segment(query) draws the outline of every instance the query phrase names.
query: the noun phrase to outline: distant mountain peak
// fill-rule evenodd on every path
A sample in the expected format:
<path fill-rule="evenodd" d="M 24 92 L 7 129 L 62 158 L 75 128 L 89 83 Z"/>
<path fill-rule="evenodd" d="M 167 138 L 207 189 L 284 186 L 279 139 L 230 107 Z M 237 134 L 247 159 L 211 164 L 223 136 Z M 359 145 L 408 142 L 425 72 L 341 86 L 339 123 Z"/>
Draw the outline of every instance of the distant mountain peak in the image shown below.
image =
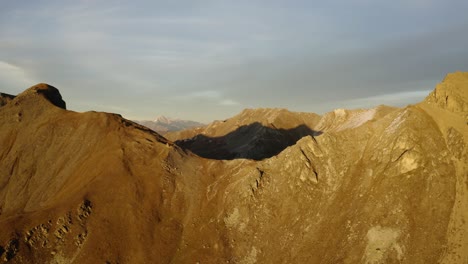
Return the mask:
<path fill-rule="evenodd" d="M 155 122 L 167 124 L 172 122 L 175 121 L 179 120 L 180 119 L 175 119 L 162 115 L 157 116 L 153 121 L 154 122 Z"/>
<path fill-rule="evenodd" d="M 188 120 L 184 120 L 177 118 L 173 118 L 162 115 L 158 115 L 154 120 L 150 120 L 134 121 L 149 128 L 157 132 L 162 133 L 177 131 L 186 129 L 196 127 L 204 126 L 205 124 L 194 121 Z"/>

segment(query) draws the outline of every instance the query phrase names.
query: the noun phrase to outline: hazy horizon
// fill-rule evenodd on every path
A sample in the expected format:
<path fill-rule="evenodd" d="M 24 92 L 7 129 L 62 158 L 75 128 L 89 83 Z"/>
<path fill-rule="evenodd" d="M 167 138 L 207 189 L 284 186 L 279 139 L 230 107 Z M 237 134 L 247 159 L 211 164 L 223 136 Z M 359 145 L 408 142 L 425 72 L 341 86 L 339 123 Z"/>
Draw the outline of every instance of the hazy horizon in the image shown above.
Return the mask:
<path fill-rule="evenodd" d="M 468 8 L 468 1 L 369 1 L 361 0 L 321 2 L 315 1 L 237 1 L 182 1 L 178 2 L 154 1 L 67 1 L 41 0 L 33 2 L 20 0 L 0 3 L 0 92 L 16 94 L 37 83 L 44 82 L 59 88 L 69 109 L 79 111 L 95 110 L 120 113 L 128 119 L 151 120 L 160 115 L 203 122 L 227 118 L 236 114 L 245 108 L 278 107 L 298 111 L 322 113 L 338 108 L 353 108 L 370 107 L 382 104 L 401 106 L 420 101 L 450 72 L 468 70 L 468 19 L 465 12 Z"/>

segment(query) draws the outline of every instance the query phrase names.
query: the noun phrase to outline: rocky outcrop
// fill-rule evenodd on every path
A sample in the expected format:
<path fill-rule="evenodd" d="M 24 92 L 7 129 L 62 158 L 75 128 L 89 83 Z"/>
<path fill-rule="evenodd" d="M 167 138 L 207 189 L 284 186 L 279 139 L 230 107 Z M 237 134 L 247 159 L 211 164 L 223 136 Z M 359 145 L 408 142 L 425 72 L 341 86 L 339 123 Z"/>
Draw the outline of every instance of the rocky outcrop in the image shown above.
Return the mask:
<path fill-rule="evenodd" d="M 468 124 L 468 74 L 461 72 L 457 72 L 455 73 L 451 73 L 446 76 L 443 82 L 437 85 L 435 89 L 425 100 L 428 104 L 433 104 L 438 106 L 449 111 L 456 113 L 463 116 Z"/>
<path fill-rule="evenodd" d="M 4 93 L 0 93 L 0 107 L 1 107 L 5 105 L 9 102 L 13 100 L 15 96 L 8 94 Z"/>
<path fill-rule="evenodd" d="M 17 96 L 15 99 L 15 102 L 20 103 L 24 100 L 41 100 L 40 97 L 46 100 L 52 104 L 62 109 L 66 109 L 66 104 L 57 88 L 50 85 L 43 83 L 33 86 Z"/>

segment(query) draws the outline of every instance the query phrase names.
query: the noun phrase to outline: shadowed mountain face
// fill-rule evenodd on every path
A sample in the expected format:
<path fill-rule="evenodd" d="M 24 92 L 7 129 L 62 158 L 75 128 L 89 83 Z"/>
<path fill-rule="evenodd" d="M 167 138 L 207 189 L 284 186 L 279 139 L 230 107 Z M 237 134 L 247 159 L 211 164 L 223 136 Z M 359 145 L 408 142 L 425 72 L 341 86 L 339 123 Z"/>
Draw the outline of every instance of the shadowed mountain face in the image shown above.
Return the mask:
<path fill-rule="evenodd" d="M 243 158 L 258 160 L 269 158 L 276 155 L 288 147 L 295 144 L 298 140 L 305 136 L 316 136 L 321 134 L 321 131 L 316 131 L 310 128 L 316 125 L 321 116 L 311 113 L 291 112 L 285 109 L 246 109 L 239 114 L 229 119 L 222 121 L 215 121 L 207 126 L 170 133 L 164 135 L 173 141 L 182 148 L 189 150 L 202 157 L 221 160 L 229 160 Z"/>
<path fill-rule="evenodd" d="M 466 109 L 468 98 L 468 73 L 449 74 L 423 102 L 400 109 L 382 106 L 372 109 L 338 110 L 322 115 L 289 112 L 283 109 L 249 109 L 232 118 L 201 128 L 167 134 L 171 140 L 180 140 L 177 145 L 153 131 L 114 114 L 92 112 L 78 113 L 67 110 L 58 90 L 44 84 L 32 87 L 15 97 L 1 95 L 0 118 L 0 262 L 17 263 L 406 263 L 468 263 L 468 167 Z M 201 155 L 212 155 L 213 159 L 199 157 L 190 150 Z"/>
<path fill-rule="evenodd" d="M 316 136 L 321 134 L 321 132 L 312 130 L 305 125 L 301 125 L 295 128 L 289 129 L 277 129 L 265 126 L 258 122 L 248 125 L 240 126 L 235 130 L 223 136 L 215 137 L 211 137 L 200 134 L 192 138 L 174 142 L 181 147 L 189 150 L 202 157 L 212 159 L 222 159 L 227 160 L 239 158 L 258 160 L 269 158 L 276 155 L 288 147 L 295 144 L 298 140 L 305 136 Z"/>

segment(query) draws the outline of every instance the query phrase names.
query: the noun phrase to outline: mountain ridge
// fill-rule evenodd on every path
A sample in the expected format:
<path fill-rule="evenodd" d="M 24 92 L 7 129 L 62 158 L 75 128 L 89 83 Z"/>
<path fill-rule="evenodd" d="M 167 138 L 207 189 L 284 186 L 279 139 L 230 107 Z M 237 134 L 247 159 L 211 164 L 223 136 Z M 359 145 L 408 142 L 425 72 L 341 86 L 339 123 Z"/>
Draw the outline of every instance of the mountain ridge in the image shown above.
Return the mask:
<path fill-rule="evenodd" d="M 0 106 L 0 152 L 0 259 L 12 263 L 281 263 L 465 263 L 468 259 L 468 226 L 467 147 L 468 133 L 464 109 L 468 84 L 468 73 L 458 73 L 446 79 L 425 101 L 402 108 L 378 107 L 368 110 L 337 110 L 321 116 L 313 114 L 297 114 L 282 110 L 247 110 L 232 118 L 214 123 L 198 130 L 206 137 L 230 138 L 225 147 L 239 156 L 233 160 L 203 158 L 194 154 L 189 148 L 116 114 L 93 112 L 77 113 L 65 109 L 52 88 L 31 89 Z M 257 160 L 248 154 L 272 144 L 254 139 L 254 135 L 271 139 L 291 137 L 292 141 L 278 152 Z M 305 125 L 310 130 L 301 137 L 303 130 L 293 131 L 299 125 Z M 447 94 L 451 99 L 444 103 Z"/>
<path fill-rule="evenodd" d="M 171 118 L 164 116 L 158 116 L 153 120 L 135 120 L 135 122 L 147 127 L 159 133 L 164 134 L 169 132 L 173 132 L 182 130 L 190 128 L 197 127 L 205 126 L 205 124 L 198 122 L 189 120 L 185 120 L 176 118 Z"/>

